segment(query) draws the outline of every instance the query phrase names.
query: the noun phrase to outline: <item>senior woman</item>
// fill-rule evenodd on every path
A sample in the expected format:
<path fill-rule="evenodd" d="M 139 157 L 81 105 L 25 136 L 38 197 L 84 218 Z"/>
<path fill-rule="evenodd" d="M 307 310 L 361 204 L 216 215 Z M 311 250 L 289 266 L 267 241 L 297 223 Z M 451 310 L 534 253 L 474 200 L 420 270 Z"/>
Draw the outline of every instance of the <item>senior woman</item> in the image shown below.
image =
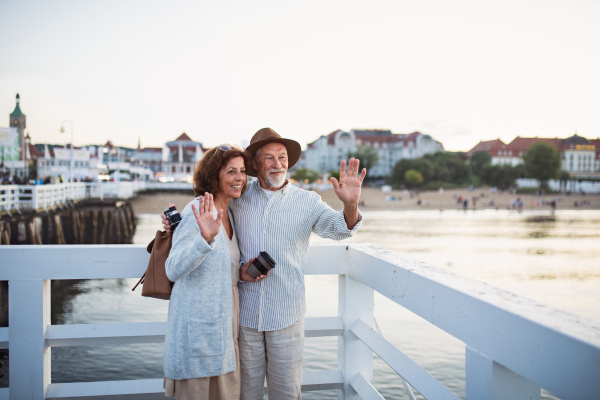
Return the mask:
<path fill-rule="evenodd" d="M 195 399 L 240 399 L 240 380 L 238 348 L 239 312 L 239 296 L 237 287 L 240 271 L 240 255 L 232 219 L 227 210 L 229 201 L 242 195 L 246 182 L 245 164 L 247 160 L 242 148 L 229 145 L 221 145 L 207 151 L 196 167 L 194 174 L 194 193 L 196 198 L 185 207 L 182 213 L 182 220 L 174 232 L 172 249 L 166 263 L 166 272 L 169 279 L 174 282 L 169 307 L 164 358 L 165 396 L 175 396 L 178 400 Z M 243 269 L 244 279 L 258 281 L 264 277 L 252 278 L 246 274 L 247 263 Z"/>

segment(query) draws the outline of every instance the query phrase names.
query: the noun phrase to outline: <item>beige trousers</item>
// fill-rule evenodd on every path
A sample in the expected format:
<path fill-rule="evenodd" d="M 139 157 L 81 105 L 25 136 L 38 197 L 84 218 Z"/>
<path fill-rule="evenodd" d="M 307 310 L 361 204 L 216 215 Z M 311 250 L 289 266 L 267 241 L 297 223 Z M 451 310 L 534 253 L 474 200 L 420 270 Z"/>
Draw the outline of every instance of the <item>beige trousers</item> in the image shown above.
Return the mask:
<path fill-rule="evenodd" d="M 285 329 L 273 331 L 261 331 L 240 326 L 239 343 L 241 371 L 241 400 L 262 400 L 264 396 L 264 382 L 266 376 L 269 400 L 292 400 L 301 399 L 302 368 L 304 341 L 304 317 Z"/>

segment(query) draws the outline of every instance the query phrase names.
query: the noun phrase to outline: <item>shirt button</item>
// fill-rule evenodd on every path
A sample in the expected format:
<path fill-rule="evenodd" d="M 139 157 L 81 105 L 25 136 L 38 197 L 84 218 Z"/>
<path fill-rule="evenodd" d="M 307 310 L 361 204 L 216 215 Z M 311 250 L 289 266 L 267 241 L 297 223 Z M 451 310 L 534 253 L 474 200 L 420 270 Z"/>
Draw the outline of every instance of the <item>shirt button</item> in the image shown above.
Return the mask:
<path fill-rule="evenodd" d="M 263 234 L 266 234 L 266 230 L 263 230 Z"/>

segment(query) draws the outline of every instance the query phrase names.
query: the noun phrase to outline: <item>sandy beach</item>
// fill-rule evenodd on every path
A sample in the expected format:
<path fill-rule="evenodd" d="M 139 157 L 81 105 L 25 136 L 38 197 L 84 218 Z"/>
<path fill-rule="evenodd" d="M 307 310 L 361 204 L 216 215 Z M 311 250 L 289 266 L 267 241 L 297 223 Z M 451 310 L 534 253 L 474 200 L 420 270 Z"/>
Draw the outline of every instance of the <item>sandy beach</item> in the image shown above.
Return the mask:
<path fill-rule="evenodd" d="M 574 210 L 578 209 L 591 210 L 600 210 L 600 195 L 590 194 L 586 195 L 576 194 L 552 194 L 541 196 L 536 196 L 532 194 L 512 194 L 508 192 L 498 192 L 494 193 L 488 188 L 477 188 L 471 192 L 466 188 L 446 190 L 441 193 L 437 191 L 412 192 L 394 191 L 390 193 L 384 193 L 378 188 L 363 188 L 361 198 L 361 209 L 366 211 L 373 210 L 453 210 L 465 208 L 463 202 L 456 201 L 459 197 L 468 201 L 467 209 L 506 209 L 511 207 L 511 200 L 520 199 L 523 203 L 523 210 L 531 210 L 550 211 L 550 201 L 557 200 L 557 210 Z M 178 210 L 182 210 L 193 197 L 191 190 L 189 195 L 181 193 L 169 193 L 165 192 L 141 194 L 131 201 L 136 214 L 145 213 L 161 213 L 169 203 L 174 203 Z M 337 198 L 333 189 L 318 192 L 331 207 L 337 210 L 342 209 L 342 204 Z"/>

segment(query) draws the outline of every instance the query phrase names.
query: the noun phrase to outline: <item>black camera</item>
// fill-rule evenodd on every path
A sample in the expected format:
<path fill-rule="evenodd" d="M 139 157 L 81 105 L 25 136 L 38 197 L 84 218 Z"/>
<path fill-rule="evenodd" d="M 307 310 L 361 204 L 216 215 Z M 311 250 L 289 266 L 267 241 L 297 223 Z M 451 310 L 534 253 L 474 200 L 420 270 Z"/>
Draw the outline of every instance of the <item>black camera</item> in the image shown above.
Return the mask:
<path fill-rule="evenodd" d="M 248 266 L 248 272 L 254 279 L 261 275 L 266 275 L 271 269 L 275 267 L 276 262 L 273 259 L 267 252 L 261 251 L 254 261 Z"/>
<path fill-rule="evenodd" d="M 163 212 L 169 221 L 171 225 L 171 231 L 175 231 L 174 230 L 179 223 L 180 223 L 182 219 L 178 211 L 177 211 L 175 206 L 170 206 L 167 211 Z"/>

